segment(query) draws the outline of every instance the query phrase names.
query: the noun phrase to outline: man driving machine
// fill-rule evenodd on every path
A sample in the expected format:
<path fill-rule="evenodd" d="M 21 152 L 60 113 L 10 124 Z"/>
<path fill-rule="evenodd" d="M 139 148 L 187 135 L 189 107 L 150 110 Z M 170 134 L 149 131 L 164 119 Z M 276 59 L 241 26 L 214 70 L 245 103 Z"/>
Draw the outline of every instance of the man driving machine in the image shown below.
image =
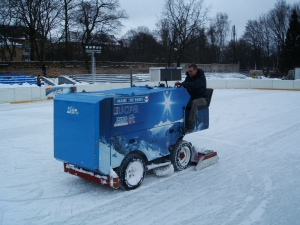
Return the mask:
<path fill-rule="evenodd" d="M 196 64 L 192 64 L 188 66 L 188 70 L 186 73 L 186 77 L 184 81 L 185 82 L 178 82 L 180 81 L 175 82 L 175 85 L 181 85 L 185 88 L 186 88 L 190 96 L 189 103 L 188 101 L 187 107 L 190 107 L 190 113 L 185 126 L 185 131 L 183 132 L 187 133 L 192 132 L 194 129 L 194 124 L 196 119 L 198 107 L 200 106 L 204 106 L 207 104 L 206 83 L 206 78 L 202 69 L 198 69 Z"/>

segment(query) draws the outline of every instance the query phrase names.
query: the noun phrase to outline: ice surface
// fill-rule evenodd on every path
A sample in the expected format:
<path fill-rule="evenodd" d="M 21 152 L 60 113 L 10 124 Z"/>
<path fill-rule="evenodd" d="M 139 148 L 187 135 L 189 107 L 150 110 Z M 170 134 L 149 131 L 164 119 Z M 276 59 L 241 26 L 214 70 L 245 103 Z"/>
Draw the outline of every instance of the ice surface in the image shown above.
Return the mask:
<path fill-rule="evenodd" d="M 53 101 L 48 101 L 20 104 L 0 104 L 0 225 L 33 224 L 129 224 L 172 224 L 206 225 L 259 224 L 298 224 L 300 208 L 300 138 L 300 91 L 242 90 L 223 90 L 215 89 L 210 108 L 210 129 L 187 135 L 185 139 L 195 145 L 218 151 L 219 163 L 199 171 L 194 171 L 194 166 L 166 177 L 157 177 L 150 170 L 140 188 L 132 191 L 114 190 L 63 172 L 63 163 L 53 158 Z"/>

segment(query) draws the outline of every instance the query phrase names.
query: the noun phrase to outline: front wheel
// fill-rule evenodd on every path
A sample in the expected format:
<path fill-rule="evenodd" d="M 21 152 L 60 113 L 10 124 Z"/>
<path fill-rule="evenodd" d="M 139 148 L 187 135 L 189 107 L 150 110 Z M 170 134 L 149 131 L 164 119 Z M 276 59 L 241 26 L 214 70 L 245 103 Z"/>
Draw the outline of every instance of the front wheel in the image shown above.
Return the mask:
<path fill-rule="evenodd" d="M 119 176 L 120 187 L 123 189 L 127 190 L 131 190 L 136 188 L 140 186 L 144 179 L 146 171 L 145 161 L 144 160 L 140 155 L 136 154 L 130 154 L 125 157 L 117 171 L 117 172 Z"/>
<path fill-rule="evenodd" d="M 183 140 L 179 140 L 176 144 L 171 152 L 170 157 L 170 159 L 174 167 L 175 172 L 176 171 L 180 171 L 186 169 L 189 165 L 192 157 L 191 146 L 188 142 Z"/>

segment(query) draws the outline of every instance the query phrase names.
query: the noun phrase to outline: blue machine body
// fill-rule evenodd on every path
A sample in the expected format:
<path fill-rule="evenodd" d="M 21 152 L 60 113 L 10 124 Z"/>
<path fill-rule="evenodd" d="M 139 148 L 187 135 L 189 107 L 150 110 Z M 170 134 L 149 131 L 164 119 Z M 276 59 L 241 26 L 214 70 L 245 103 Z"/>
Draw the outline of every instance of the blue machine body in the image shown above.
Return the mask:
<path fill-rule="evenodd" d="M 176 142 L 184 136 L 181 129 L 184 125 L 184 118 L 188 116 L 189 112 L 184 109 L 190 97 L 187 91 L 183 87 L 179 88 L 171 87 L 150 87 L 145 86 L 93 92 L 63 94 L 55 96 L 54 103 L 54 157 L 59 160 L 93 172 L 105 175 L 110 173 L 110 169 L 118 168 L 125 156 L 131 152 L 138 151 L 147 158 L 148 163 L 156 159 L 170 155 L 169 147 L 176 144 Z M 196 122 L 194 131 L 205 129 L 209 127 L 209 112 L 207 107 L 198 111 L 198 117 Z"/>

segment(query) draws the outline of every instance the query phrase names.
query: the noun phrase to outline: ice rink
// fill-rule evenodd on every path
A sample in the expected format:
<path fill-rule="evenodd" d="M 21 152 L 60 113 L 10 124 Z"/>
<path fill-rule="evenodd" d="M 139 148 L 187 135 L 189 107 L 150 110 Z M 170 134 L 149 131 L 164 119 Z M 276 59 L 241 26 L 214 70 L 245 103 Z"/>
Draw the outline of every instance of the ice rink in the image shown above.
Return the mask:
<path fill-rule="evenodd" d="M 109 224 L 114 225 L 151 224 L 226 225 L 239 224 L 243 225 L 258 224 L 286 225 L 299 223 L 300 201 L 300 91 L 248 90 L 233 90 L 215 89 L 210 108 L 210 129 L 187 135 L 185 139 L 200 147 L 217 151 L 220 159 L 217 164 L 196 172 L 192 166 L 185 170 L 166 177 L 158 177 L 149 171 L 141 187 L 132 191 L 114 190 L 82 179 L 63 172 L 63 163 L 53 157 L 53 100 L 19 104 L 0 104 L 0 225 L 33 224 L 79 224 Z"/>

